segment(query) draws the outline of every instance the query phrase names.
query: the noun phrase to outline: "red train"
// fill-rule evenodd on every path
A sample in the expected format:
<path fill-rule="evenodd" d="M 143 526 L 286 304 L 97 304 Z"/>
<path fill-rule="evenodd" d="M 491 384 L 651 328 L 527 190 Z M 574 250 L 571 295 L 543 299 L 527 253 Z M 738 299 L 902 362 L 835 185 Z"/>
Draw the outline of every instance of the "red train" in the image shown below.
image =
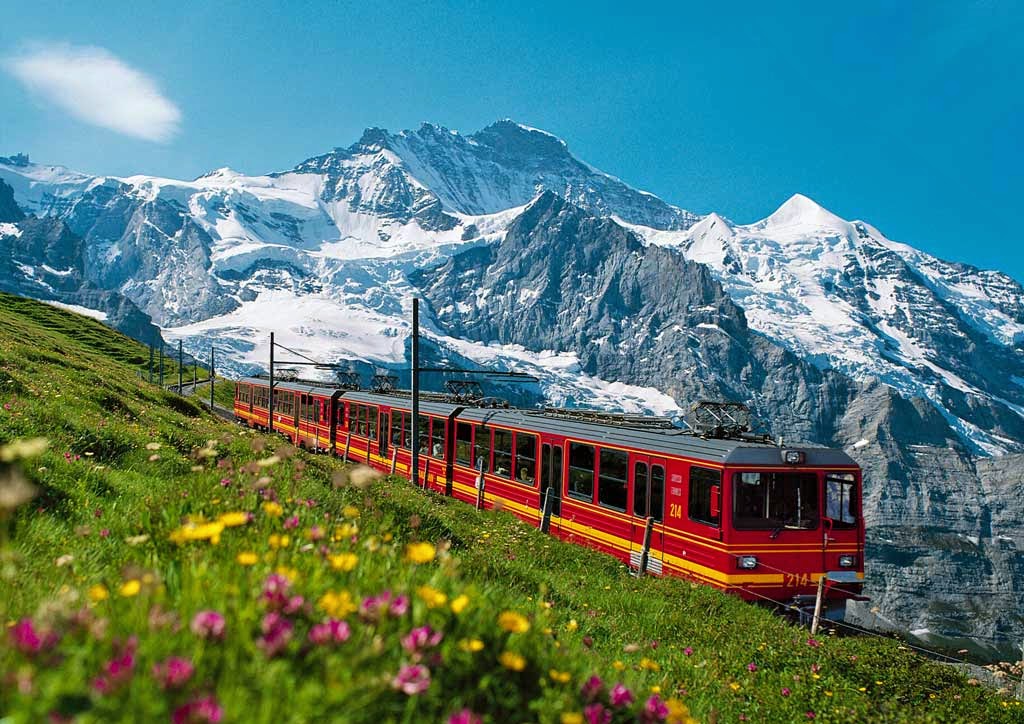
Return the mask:
<path fill-rule="evenodd" d="M 433 401 L 420 402 L 418 484 L 475 504 L 482 480 L 484 507 L 499 506 L 556 536 L 608 552 L 634 568 L 689 578 L 754 599 L 806 606 L 813 603 L 819 579 L 826 577 L 825 616 L 841 617 L 848 599 L 861 599 L 864 556 L 864 527 L 861 512 L 861 470 L 843 451 L 812 447 L 785 447 L 743 439 L 707 439 L 637 418 L 612 423 L 577 411 L 495 409 Z M 408 396 L 338 389 L 308 383 L 276 382 L 273 427 L 298 446 L 339 456 L 411 478 L 411 401 Z M 268 428 L 268 380 L 247 377 L 236 384 L 235 417 L 251 427 Z"/>

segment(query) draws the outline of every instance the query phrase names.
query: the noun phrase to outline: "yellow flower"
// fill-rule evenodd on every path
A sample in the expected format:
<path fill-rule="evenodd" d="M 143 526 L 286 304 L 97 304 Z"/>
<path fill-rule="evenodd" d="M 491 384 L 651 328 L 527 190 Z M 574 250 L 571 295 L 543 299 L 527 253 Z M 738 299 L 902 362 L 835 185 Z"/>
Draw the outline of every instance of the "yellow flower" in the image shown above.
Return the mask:
<path fill-rule="evenodd" d="M 833 696 L 833 692 L 829 691 L 824 691 L 824 695 L 829 697 Z"/>
<path fill-rule="evenodd" d="M 360 513 L 359 509 L 354 506 L 350 505 L 346 505 L 343 509 L 343 516 L 350 519 L 354 519 L 360 517 Z"/>
<path fill-rule="evenodd" d="M 393 534 L 389 532 L 387 533 L 386 533 L 382 536 L 382 540 L 386 543 L 391 542 L 392 539 L 393 541 Z"/>
<path fill-rule="evenodd" d="M 124 597 L 132 597 L 137 595 L 141 589 L 141 582 L 136 579 L 130 579 L 121 586 L 119 590 L 120 595 Z"/>
<path fill-rule="evenodd" d="M 735 682 L 733 682 L 729 684 L 730 688 L 735 692 L 735 691 L 739 691 L 741 687 L 739 683 Z"/>
<path fill-rule="evenodd" d="M 484 643 L 478 639 L 464 639 L 459 642 L 460 649 L 467 652 L 473 653 L 481 651 L 484 647 Z"/>
<path fill-rule="evenodd" d="M 515 633 L 524 633 L 530 630 L 530 622 L 522 615 L 513 611 L 504 611 L 498 617 L 497 622 L 500 628 L 508 632 Z"/>
<path fill-rule="evenodd" d="M 558 683 L 568 683 L 571 679 L 571 674 L 568 672 L 563 672 L 553 669 L 549 670 L 549 675 L 552 680 Z"/>
<path fill-rule="evenodd" d="M 236 562 L 243 566 L 250 566 L 255 565 L 258 561 L 258 556 L 253 552 L 242 552 L 237 555 Z"/>
<path fill-rule="evenodd" d="M 356 535 L 359 527 L 351 523 L 345 523 L 337 527 L 336 526 L 333 536 L 334 541 L 338 542 Z"/>
<path fill-rule="evenodd" d="M 470 600 L 468 596 L 464 594 L 461 594 L 451 601 L 450 606 L 452 612 L 458 615 L 468 606 Z"/>
<path fill-rule="evenodd" d="M 655 685 L 650 687 L 650 692 L 653 694 L 660 694 L 661 692 L 661 688 L 659 685 Z"/>
<path fill-rule="evenodd" d="M 107 589 L 104 585 L 98 583 L 92 586 L 88 590 L 88 597 L 94 602 L 99 602 L 105 600 L 109 597 L 109 593 Z"/>
<path fill-rule="evenodd" d="M 499 657 L 499 661 L 504 667 L 513 671 L 523 671 L 526 666 L 526 660 L 524 657 L 517 653 L 509 651 L 504 651 Z"/>
<path fill-rule="evenodd" d="M 583 724 L 584 720 L 583 715 L 577 712 L 563 712 L 560 717 L 560 724 Z"/>
<path fill-rule="evenodd" d="M 358 560 L 358 556 L 353 553 L 339 553 L 339 554 L 327 556 L 333 570 L 337 571 L 350 572 L 356 567 Z"/>
<path fill-rule="evenodd" d="M 219 543 L 221 534 L 225 526 L 222 522 L 197 523 L 190 521 L 171 533 L 170 537 L 170 541 L 180 544 L 191 541 L 206 540 L 215 545 Z"/>
<path fill-rule="evenodd" d="M 268 545 L 273 549 L 286 548 L 290 543 L 290 537 L 287 535 L 271 534 L 268 539 Z"/>
<path fill-rule="evenodd" d="M 648 658 L 644 657 L 639 663 L 639 667 L 644 670 L 653 671 L 660 671 L 660 664 Z"/>
<path fill-rule="evenodd" d="M 578 630 L 579 627 L 576 619 L 571 619 L 566 625 L 566 630 L 570 632 L 574 632 Z"/>
<path fill-rule="evenodd" d="M 418 564 L 424 564 L 433 561 L 436 553 L 436 549 L 434 545 L 428 542 L 410 543 L 406 548 L 406 561 Z"/>
<path fill-rule="evenodd" d="M 680 700 L 676 698 L 670 698 L 665 701 L 665 705 L 668 710 L 668 715 L 665 721 L 669 724 L 687 724 L 690 719 L 690 712 L 687 706 Z"/>
<path fill-rule="evenodd" d="M 263 502 L 262 509 L 269 517 L 279 517 L 283 515 L 283 509 L 281 505 L 272 501 Z"/>
<path fill-rule="evenodd" d="M 431 609 L 443 606 L 447 603 L 447 595 L 440 591 L 427 585 L 423 585 L 417 588 L 417 595 L 426 603 L 427 607 Z"/>
<path fill-rule="evenodd" d="M 338 592 L 328 591 L 322 595 L 318 602 L 318 607 L 330 617 L 339 619 L 344 618 L 358 609 L 357 605 L 348 591 L 343 590 Z"/>
<path fill-rule="evenodd" d="M 292 583 L 294 583 L 298 581 L 300 577 L 298 570 L 294 568 L 290 568 L 286 566 L 280 566 L 276 568 L 275 573 L 286 578 Z"/>
<path fill-rule="evenodd" d="M 243 512 L 227 512 L 219 516 L 218 521 L 226 527 L 235 527 L 245 525 L 248 521 L 248 514 Z"/>
<path fill-rule="evenodd" d="M 622 671 L 626 668 L 624 663 L 620 660 L 615 660 L 612 665 L 614 669 L 618 671 Z"/>

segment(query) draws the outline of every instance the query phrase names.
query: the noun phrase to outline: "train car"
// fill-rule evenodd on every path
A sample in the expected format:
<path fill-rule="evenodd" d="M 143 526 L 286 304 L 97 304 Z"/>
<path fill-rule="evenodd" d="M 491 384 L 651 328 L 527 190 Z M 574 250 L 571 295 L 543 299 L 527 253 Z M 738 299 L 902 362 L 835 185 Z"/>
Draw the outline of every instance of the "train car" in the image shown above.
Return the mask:
<path fill-rule="evenodd" d="M 808 606 L 814 599 L 819 579 L 826 579 L 825 616 L 841 617 L 847 600 L 862 598 L 864 531 L 861 509 L 861 470 L 843 451 L 805 446 L 784 447 L 745 438 L 705 439 L 650 419 L 550 410 L 491 409 L 438 401 L 420 403 L 418 485 L 474 503 L 481 491 L 485 508 L 499 507 L 563 539 L 601 550 L 651 574 L 681 576 L 739 594 L 746 599 Z M 337 455 L 411 478 L 411 401 L 407 395 L 320 389 L 314 395 L 334 402 L 333 450 Z M 250 378 L 240 383 L 261 401 L 266 397 L 266 380 Z M 248 424 L 266 419 L 255 407 Z"/>
<path fill-rule="evenodd" d="M 274 381 L 274 430 L 286 436 L 296 446 L 317 452 L 326 452 L 334 449 L 334 434 L 338 427 L 333 423 L 342 407 L 339 401 L 343 392 L 335 387 L 326 387 L 302 382 Z M 269 429 L 269 389 L 268 380 L 261 378 L 244 378 L 236 383 L 234 410 L 236 420 L 249 426 L 264 430 Z"/>

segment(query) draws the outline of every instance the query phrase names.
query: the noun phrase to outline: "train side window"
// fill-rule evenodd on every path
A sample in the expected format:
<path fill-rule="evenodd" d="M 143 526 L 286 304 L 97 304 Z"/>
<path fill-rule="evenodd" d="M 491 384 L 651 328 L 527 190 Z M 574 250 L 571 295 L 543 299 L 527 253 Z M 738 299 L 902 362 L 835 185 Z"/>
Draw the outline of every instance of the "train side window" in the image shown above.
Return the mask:
<path fill-rule="evenodd" d="M 435 458 L 440 459 L 444 459 L 444 441 L 445 425 L 443 420 L 439 418 L 431 418 L 431 433 L 430 437 L 431 443 L 431 455 Z"/>
<path fill-rule="evenodd" d="M 468 423 L 464 422 L 458 422 L 456 428 L 456 462 L 463 465 L 469 466 L 473 466 L 472 426 Z"/>
<path fill-rule="evenodd" d="M 404 413 L 401 411 L 392 409 L 389 434 L 392 445 L 396 447 L 404 447 L 404 442 L 402 432 Z"/>
<path fill-rule="evenodd" d="M 369 433 L 369 437 L 374 440 L 377 438 L 378 424 L 378 408 L 375 406 L 369 406 L 368 411 Z"/>
<path fill-rule="evenodd" d="M 494 472 L 497 475 L 508 478 L 512 477 L 512 432 L 507 430 L 499 429 L 493 430 Z"/>
<path fill-rule="evenodd" d="M 411 450 L 411 412 L 403 412 L 402 417 L 402 424 L 401 433 L 404 447 Z"/>
<path fill-rule="evenodd" d="M 689 487 L 689 516 L 691 520 L 716 527 L 720 527 L 720 513 L 716 509 L 713 515 L 712 496 L 720 491 L 721 483 L 721 473 L 713 470 L 692 466 L 690 470 Z"/>
<path fill-rule="evenodd" d="M 520 482 L 533 486 L 536 478 L 536 462 L 537 436 L 528 433 L 516 432 L 516 453 L 515 464 L 517 472 L 516 479 Z"/>
<path fill-rule="evenodd" d="M 627 510 L 627 487 L 628 453 L 624 451 L 602 448 L 599 455 L 598 488 L 598 504 L 604 507 L 624 512 Z"/>
<path fill-rule="evenodd" d="M 636 516 L 646 518 L 648 514 L 648 465 L 644 462 L 637 462 L 634 467 L 633 508 L 633 515 Z"/>
<path fill-rule="evenodd" d="M 595 450 L 592 445 L 570 442 L 569 447 L 569 460 L 568 493 L 570 497 L 593 503 Z"/>
<path fill-rule="evenodd" d="M 491 430 L 483 426 L 478 426 L 475 428 L 474 441 L 474 468 L 481 469 L 485 472 L 490 471 L 491 467 Z"/>
<path fill-rule="evenodd" d="M 825 476 L 826 506 L 826 517 L 832 520 L 834 528 L 853 528 L 857 522 L 856 483 L 855 476 L 849 473 L 829 472 Z"/>
<path fill-rule="evenodd" d="M 650 471 L 650 502 L 649 515 L 654 518 L 656 522 L 663 522 L 664 516 L 664 495 L 665 471 L 663 467 L 659 465 L 652 465 Z"/>

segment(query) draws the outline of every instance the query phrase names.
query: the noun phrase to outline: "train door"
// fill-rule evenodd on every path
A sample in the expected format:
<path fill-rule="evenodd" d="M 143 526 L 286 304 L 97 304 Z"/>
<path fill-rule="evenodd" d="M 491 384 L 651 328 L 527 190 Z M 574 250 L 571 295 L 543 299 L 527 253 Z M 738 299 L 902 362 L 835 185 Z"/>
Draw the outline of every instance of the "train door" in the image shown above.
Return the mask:
<path fill-rule="evenodd" d="M 662 458 L 640 455 L 635 455 L 630 473 L 632 492 L 630 563 L 632 567 L 639 568 L 644 551 L 645 538 L 647 534 L 648 519 L 653 519 L 649 547 L 647 551 L 646 570 L 654 574 L 661 574 L 664 549 L 664 537 L 666 462 Z"/>
<path fill-rule="evenodd" d="M 541 454 L 540 487 L 539 505 L 542 513 L 547 490 L 551 489 L 552 503 L 552 517 L 559 517 L 561 513 L 561 499 L 563 468 L 563 450 L 561 445 L 543 442 Z"/>

